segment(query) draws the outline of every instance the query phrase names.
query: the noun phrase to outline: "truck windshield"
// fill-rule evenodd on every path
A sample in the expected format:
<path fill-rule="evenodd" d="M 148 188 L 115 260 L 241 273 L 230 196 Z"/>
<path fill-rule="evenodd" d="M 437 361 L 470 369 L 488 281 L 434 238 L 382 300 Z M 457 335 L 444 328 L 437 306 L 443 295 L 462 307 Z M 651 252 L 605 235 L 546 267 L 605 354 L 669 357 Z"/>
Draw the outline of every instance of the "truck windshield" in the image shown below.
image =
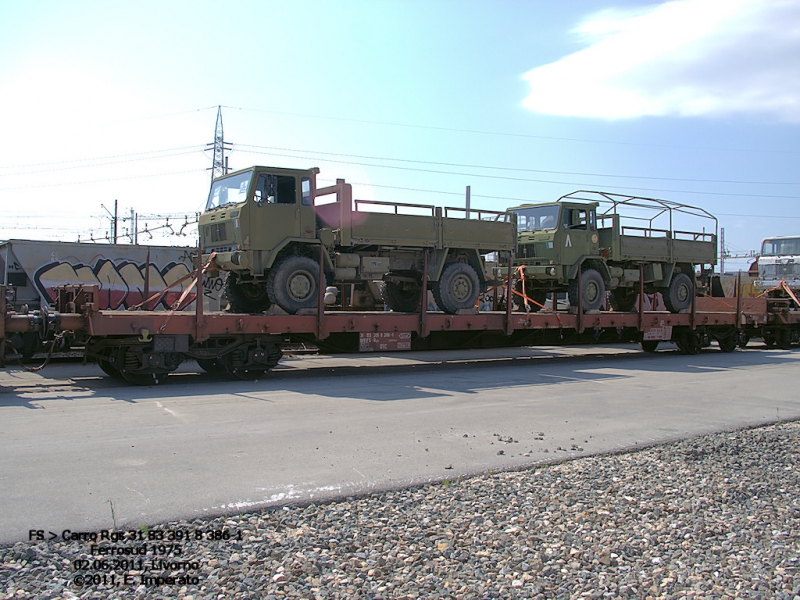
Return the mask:
<path fill-rule="evenodd" d="M 558 223 L 559 205 L 542 205 L 544 206 L 515 209 L 513 210 L 517 215 L 517 221 L 518 231 L 532 231 L 550 229 L 555 229 Z"/>
<path fill-rule="evenodd" d="M 245 201 L 248 195 L 249 185 L 252 178 L 252 171 L 248 171 L 233 176 L 215 180 L 212 184 L 206 208 L 208 210 L 232 204 L 241 203 Z"/>
<path fill-rule="evenodd" d="M 763 242 L 761 255 L 764 256 L 800 255 L 800 237 L 795 238 L 777 239 L 768 239 Z"/>

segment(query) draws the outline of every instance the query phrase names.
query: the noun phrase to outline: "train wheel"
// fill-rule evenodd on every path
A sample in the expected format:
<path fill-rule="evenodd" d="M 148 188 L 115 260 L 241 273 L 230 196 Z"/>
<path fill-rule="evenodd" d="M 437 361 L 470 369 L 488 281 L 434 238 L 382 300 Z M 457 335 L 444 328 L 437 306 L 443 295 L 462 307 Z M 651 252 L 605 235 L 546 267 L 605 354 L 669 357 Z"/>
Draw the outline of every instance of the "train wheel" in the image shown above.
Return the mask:
<path fill-rule="evenodd" d="M 120 370 L 115 367 L 112 363 L 107 360 L 103 359 L 98 359 L 97 362 L 102 371 L 111 377 L 118 380 L 126 380 Z"/>
<path fill-rule="evenodd" d="M 237 347 L 232 351 L 222 356 L 219 360 L 225 372 L 231 377 L 242 380 L 255 380 L 266 376 L 269 371 L 277 365 L 282 355 L 280 347 L 274 344 L 267 344 L 263 346 L 259 341 Z"/>
<path fill-rule="evenodd" d="M 217 374 L 226 372 L 224 366 L 219 359 L 214 358 L 210 359 L 206 359 L 198 358 L 196 361 L 202 370 L 207 373 L 212 374 Z"/>
<path fill-rule="evenodd" d="M 127 371 L 122 371 L 121 373 L 123 378 L 128 382 L 132 384 L 142 386 L 153 385 L 157 385 L 161 383 L 161 380 L 159 375 L 155 373 L 135 373 Z"/>
<path fill-rule="evenodd" d="M 644 340 L 640 342 L 640 346 L 644 352 L 651 353 L 655 353 L 659 344 L 659 340 Z"/>
<path fill-rule="evenodd" d="M 732 332 L 729 336 L 717 340 L 719 346 L 721 351 L 727 353 L 735 351 L 735 350 L 739 344 L 739 341 L 735 332 Z"/>
<path fill-rule="evenodd" d="M 480 281 L 477 274 L 470 264 L 458 262 L 453 262 L 445 265 L 438 283 L 433 288 L 434 299 L 441 310 L 450 314 L 455 314 L 460 310 L 474 308 L 477 302 L 480 292 Z"/>
<path fill-rule="evenodd" d="M 689 332 L 674 341 L 681 353 L 688 355 L 695 355 L 700 352 L 701 346 L 696 334 Z"/>
<path fill-rule="evenodd" d="M 14 332 L 8 335 L 9 346 L 21 356 L 21 362 L 26 363 L 30 362 L 34 354 L 42 350 L 42 340 L 38 332 Z"/>
<path fill-rule="evenodd" d="M 276 304 L 289 313 L 294 314 L 301 309 L 317 307 L 318 302 L 318 285 L 325 287 L 324 275 L 321 284 L 318 283 L 319 265 L 310 258 L 298 255 L 291 255 L 283 258 L 275 268 L 271 269 L 267 282 L 267 293 L 272 303 Z"/>
<path fill-rule="evenodd" d="M 385 303 L 392 311 L 399 312 L 415 312 L 420 309 L 421 291 L 420 285 L 404 282 L 399 284 L 391 281 L 386 281 L 383 290 L 383 298 Z"/>
<path fill-rule="evenodd" d="M 788 329 L 782 329 L 777 332 L 776 337 L 776 344 L 778 348 L 783 349 L 789 349 L 791 345 L 791 340 L 790 333 Z"/>

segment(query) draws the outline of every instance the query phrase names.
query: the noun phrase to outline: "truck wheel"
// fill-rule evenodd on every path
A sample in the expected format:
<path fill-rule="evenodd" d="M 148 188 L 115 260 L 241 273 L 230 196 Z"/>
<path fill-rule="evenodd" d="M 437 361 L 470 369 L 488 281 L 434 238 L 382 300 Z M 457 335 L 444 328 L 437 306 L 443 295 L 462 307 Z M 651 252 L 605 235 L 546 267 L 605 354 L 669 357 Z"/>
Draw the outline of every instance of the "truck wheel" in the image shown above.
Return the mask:
<path fill-rule="evenodd" d="M 419 285 L 405 282 L 401 284 L 389 281 L 387 281 L 383 289 L 383 298 L 385 303 L 391 311 L 400 312 L 415 312 L 419 310 L 421 297 L 421 288 Z"/>
<path fill-rule="evenodd" d="M 601 275 L 596 269 L 588 268 L 581 272 L 582 302 L 583 311 L 596 310 L 602 308 L 605 297 L 605 285 Z M 570 305 L 576 307 L 578 306 L 578 278 L 570 281 L 568 293 Z"/>
<path fill-rule="evenodd" d="M 675 273 L 672 278 L 668 289 L 662 292 L 664 304 L 668 311 L 672 313 L 677 313 L 690 307 L 692 302 L 692 292 L 693 288 L 692 281 L 688 275 L 684 273 Z"/>
<path fill-rule="evenodd" d="M 547 299 L 547 290 L 531 288 L 527 282 L 525 291 L 528 298 L 535 302 L 528 302 L 527 309 L 531 312 L 537 312 L 541 310 Z M 515 295 L 514 300 L 515 304 L 520 307 L 520 310 L 526 310 L 525 299 L 524 297 Z M 522 282 L 521 280 L 516 283 L 515 288 L 518 293 L 522 294 Z"/>
<path fill-rule="evenodd" d="M 225 292 L 229 300 L 231 312 L 240 313 L 258 313 L 267 310 L 271 304 L 267 292 L 266 282 L 260 281 L 242 281 L 237 274 L 233 272 L 229 272 L 225 284 Z"/>
<path fill-rule="evenodd" d="M 630 288 L 617 288 L 611 291 L 611 305 L 614 311 L 621 312 L 632 312 L 636 307 L 638 295 L 638 291 Z"/>
<path fill-rule="evenodd" d="M 301 309 L 317 307 L 318 302 L 318 283 L 319 265 L 310 258 L 298 255 L 284 257 L 271 271 L 267 280 L 267 294 L 272 303 L 276 304 L 292 315 Z M 325 287 L 324 275 L 321 286 Z"/>
<path fill-rule="evenodd" d="M 462 309 L 474 308 L 480 293 L 480 281 L 474 269 L 468 263 L 454 262 L 445 265 L 438 284 L 433 287 L 434 300 L 441 310 L 453 315 Z"/>

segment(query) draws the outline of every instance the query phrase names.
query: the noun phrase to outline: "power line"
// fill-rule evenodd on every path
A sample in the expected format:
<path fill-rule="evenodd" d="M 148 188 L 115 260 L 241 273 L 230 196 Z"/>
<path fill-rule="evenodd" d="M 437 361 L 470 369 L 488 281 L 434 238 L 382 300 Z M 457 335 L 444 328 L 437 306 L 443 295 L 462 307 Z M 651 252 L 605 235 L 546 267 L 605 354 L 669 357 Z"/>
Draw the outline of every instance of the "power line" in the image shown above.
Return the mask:
<path fill-rule="evenodd" d="M 52 168 L 35 171 L 28 171 L 13 173 L 0 173 L 0 177 L 13 177 L 25 175 L 54 172 L 77 169 L 92 168 L 143 161 L 156 160 L 197 153 L 198 149 L 188 151 L 180 152 L 155 156 L 149 156 L 118 161 L 79 165 L 56 168 Z"/>
<path fill-rule="evenodd" d="M 790 150 L 738 148 L 728 148 L 697 146 L 682 146 L 678 145 L 591 139 L 587 138 L 574 138 L 482 130 L 413 124 L 319 115 L 262 109 L 258 109 L 221 105 L 228 109 L 299 117 L 348 122 L 428 130 L 508 137 L 527 139 L 537 139 L 614 145 L 635 146 L 680 149 L 746 152 L 763 152 L 785 154 L 796 154 L 800 151 Z"/>
<path fill-rule="evenodd" d="M 112 178 L 87 181 L 63 182 L 48 184 L 32 185 L 28 185 L 16 187 L 0 188 L 0 191 L 24 190 L 64 186 L 81 185 L 119 181 L 176 175 L 181 174 L 203 172 L 205 169 L 198 168 L 164 173 L 137 175 L 133 176 Z"/>
<path fill-rule="evenodd" d="M 709 183 L 720 183 L 758 185 L 800 185 L 800 182 L 774 182 L 756 181 L 677 178 L 654 176 L 643 176 L 608 174 L 585 172 L 578 172 L 507 167 L 427 161 L 408 159 L 337 153 L 319 151 L 241 144 L 236 144 L 237 147 L 242 147 L 293 152 L 374 160 L 381 160 L 417 164 L 422 164 L 463 168 L 472 168 L 503 171 L 585 176 L 632 179 L 690 182 Z"/>
<path fill-rule="evenodd" d="M 125 120 L 120 122 L 137 122 L 141 121 L 152 120 L 193 113 L 214 109 L 219 107 L 216 105 L 206 107 L 195 109 L 191 109 L 158 115 L 153 115 L 151 116 Z"/>
<path fill-rule="evenodd" d="M 457 196 L 460 198 L 464 198 L 464 193 L 416 188 L 411 188 L 399 186 L 382 185 L 373 183 L 353 182 L 347 182 L 353 185 L 358 185 L 368 187 L 425 193 Z M 800 216 L 771 215 L 757 214 L 743 214 L 715 213 L 715 216 L 726 216 L 756 218 L 785 219 L 800 219 Z M 528 203 L 532 203 L 530 198 L 527 199 L 502 196 L 485 195 L 472 193 L 471 198 L 481 198 L 489 200 L 499 200 L 510 201 L 521 204 Z M 331 179 L 319 178 L 318 181 L 335 182 Z"/>
<path fill-rule="evenodd" d="M 193 150 L 203 149 L 205 145 L 199 144 L 194 145 L 184 146 L 161 150 L 154 150 L 136 153 L 116 155 L 101 157 L 77 159 L 40 163 L 33 163 L 18 165 L 0 165 L 0 169 L 27 168 L 42 166 L 54 165 L 107 160 L 119 158 L 134 157 L 152 154 L 157 154 L 182 150 L 195 149 Z"/>
<path fill-rule="evenodd" d="M 576 182 L 547 180 L 472 173 L 456 172 L 388 165 L 374 164 L 350 161 L 322 159 L 316 159 L 322 161 L 343 164 L 408 171 L 497 180 L 536 183 L 577 186 L 644 191 L 650 192 L 705 195 L 714 196 L 731 196 L 757 198 L 784 199 L 798 200 L 800 196 L 749 194 L 722 192 L 715 192 L 638 187 Z M 266 152 L 248 152 L 254 154 L 266 154 L 288 158 L 307 160 L 306 157 Z"/>

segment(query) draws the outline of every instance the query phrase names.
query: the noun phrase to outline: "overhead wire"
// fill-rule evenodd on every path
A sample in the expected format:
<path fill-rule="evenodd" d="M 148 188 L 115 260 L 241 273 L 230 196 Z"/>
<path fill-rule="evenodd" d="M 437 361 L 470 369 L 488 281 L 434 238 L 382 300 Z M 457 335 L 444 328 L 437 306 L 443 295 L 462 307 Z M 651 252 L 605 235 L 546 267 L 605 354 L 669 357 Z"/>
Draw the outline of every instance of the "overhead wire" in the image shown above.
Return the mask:
<path fill-rule="evenodd" d="M 28 168 L 51 165 L 68 164 L 82 162 L 87 162 L 107 160 L 119 158 L 134 157 L 153 154 L 158 154 L 182 150 L 197 149 L 201 149 L 205 148 L 206 144 L 194 144 L 196 145 L 183 146 L 160 150 L 153 150 L 135 153 L 122 154 L 100 157 L 76 159 L 39 163 L 32 163 L 17 165 L 0 165 L 0 169 Z M 152 158 L 158 158 L 157 156 Z"/>
<path fill-rule="evenodd" d="M 356 185 L 386 189 L 392 189 L 396 190 L 456 196 L 463 198 L 464 192 L 454 192 L 439 190 L 435 190 L 385 185 L 363 182 L 348 182 L 352 185 Z M 517 198 L 505 196 L 499 196 L 471 193 L 471 198 L 481 198 L 489 200 L 501 200 L 512 201 L 519 204 L 533 203 L 530 198 Z M 800 219 L 800 216 L 769 215 L 759 214 L 760 215 L 746 214 L 716 213 L 716 215 L 723 216 L 781 219 L 787 218 L 792 219 Z M 318 181 L 335 182 L 331 179 L 319 178 Z"/>
<path fill-rule="evenodd" d="M 336 153 L 319 151 L 254 145 L 238 143 L 234 145 L 238 147 L 305 153 L 328 156 L 335 156 L 373 160 L 379 160 L 418 164 L 503 171 L 516 172 L 542 173 L 549 174 L 633 179 L 688 182 L 759 185 L 800 185 L 800 181 L 796 182 L 778 182 L 735 180 L 725 180 L 686 178 L 675 178 L 655 176 L 643 176 L 566 171 L 494 166 L 459 163 L 440 162 L 388 157 L 380 157 L 364 155 Z"/>
<path fill-rule="evenodd" d="M 195 153 L 199 150 L 196 149 L 180 152 L 135 158 L 123 160 L 100 162 L 95 163 L 69 166 L 39 170 L 27 171 L 12 173 L 0 173 L 0 177 L 13 177 L 26 175 L 46 173 L 85 168 L 93 168 L 121 164 L 176 157 Z"/>
<path fill-rule="evenodd" d="M 664 148 L 681 149 L 746 152 L 758 151 L 762 152 L 786 154 L 795 154 L 800 153 L 798 150 L 784 150 L 772 148 L 760 148 L 756 150 L 749 148 L 729 148 L 698 146 L 688 146 L 642 142 L 630 142 L 614 140 L 603 140 L 587 138 L 578 138 L 483 130 L 404 123 L 320 115 L 263 109 L 257 109 L 227 105 L 221 105 L 221 107 L 233 110 L 264 113 L 327 120 L 399 127 L 438 131 L 443 131 L 518 138 L 536 139 L 629 146 L 658 147 Z"/>
<path fill-rule="evenodd" d="M 561 181 L 471 173 L 416 168 L 393 165 L 385 165 L 342 160 L 322 159 L 316 159 L 323 161 L 357 166 L 361 166 L 427 173 L 498 180 L 519 182 L 594 187 L 642 191 L 705 195 L 712 196 L 733 196 L 755 198 L 786 199 L 800 200 L 800 196 L 731 193 L 727 192 L 718 192 L 639 187 L 624 186 L 578 182 Z M 287 158 L 300 159 L 306 159 L 306 157 L 269 152 L 248 152 L 254 154 L 265 154 Z"/>
<path fill-rule="evenodd" d="M 139 179 L 155 177 L 159 177 L 189 173 L 193 173 L 206 171 L 208 169 L 199 169 L 195 168 L 186 170 L 163 173 L 155 173 L 129 176 L 125 177 L 118 177 L 86 181 L 82 181 L 62 182 L 47 184 L 28 185 L 15 187 L 0 188 L 0 191 L 10 191 L 23 189 L 27 190 L 31 189 L 57 187 L 64 186 L 82 185 Z"/>

